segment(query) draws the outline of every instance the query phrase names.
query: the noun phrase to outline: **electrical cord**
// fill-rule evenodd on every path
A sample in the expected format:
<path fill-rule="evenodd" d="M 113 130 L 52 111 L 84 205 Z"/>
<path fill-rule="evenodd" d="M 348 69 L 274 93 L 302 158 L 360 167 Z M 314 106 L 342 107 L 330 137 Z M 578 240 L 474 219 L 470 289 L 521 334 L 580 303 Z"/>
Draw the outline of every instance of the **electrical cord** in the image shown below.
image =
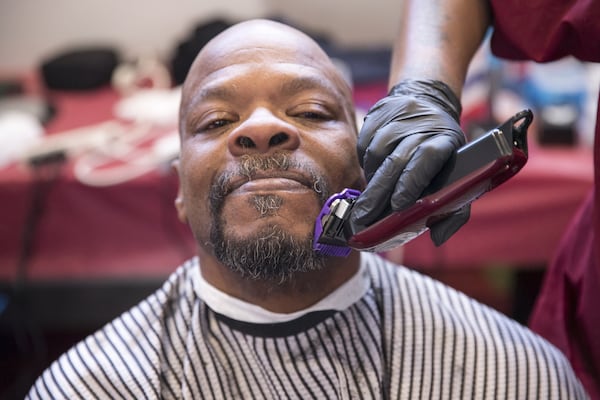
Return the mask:
<path fill-rule="evenodd" d="M 32 314 L 28 288 L 28 268 L 34 251 L 36 234 L 39 222 L 42 218 L 49 193 L 60 175 L 65 160 L 64 155 L 56 154 L 42 162 L 38 160 L 32 165 L 33 176 L 29 206 L 21 234 L 21 242 L 15 277 L 5 312 L 5 316 L 15 341 L 16 353 L 19 360 L 23 360 L 24 366 L 19 361 L 15 379 L 2 395 L 13 397 L 20 396 L 23 389 L 31 384 L 40 370 L 48 364 L 48 348 L 42 330 Z"/>

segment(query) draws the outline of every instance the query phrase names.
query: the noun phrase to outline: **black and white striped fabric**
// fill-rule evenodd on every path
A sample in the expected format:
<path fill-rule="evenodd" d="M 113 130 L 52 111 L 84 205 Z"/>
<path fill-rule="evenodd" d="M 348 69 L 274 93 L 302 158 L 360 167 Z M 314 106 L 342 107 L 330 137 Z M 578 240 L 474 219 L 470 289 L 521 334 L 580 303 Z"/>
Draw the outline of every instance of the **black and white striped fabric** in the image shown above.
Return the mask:
<path fill-rule="evenodd" d="M 407 268 L 395 266 L 372 254 L 363 254 L 371 285 L 365 296 L 343 311 L 320 311 L 307 314 L 293 321 L 270 324 L 254 324 L 232 320 L 209 309 L 194 291 L 193 269 L 198 268 L 197 258 L 180 267 L 156 293 L 61 356 L 37 381 L 27 397 L 31 399 L 159 399 L 230 399 L 234 398 L 253 399 L 371 399 L 376 398 L 413 399 L 583 399 L 587 397 L 562 354 L 529 330 L 458 292 Z"/>

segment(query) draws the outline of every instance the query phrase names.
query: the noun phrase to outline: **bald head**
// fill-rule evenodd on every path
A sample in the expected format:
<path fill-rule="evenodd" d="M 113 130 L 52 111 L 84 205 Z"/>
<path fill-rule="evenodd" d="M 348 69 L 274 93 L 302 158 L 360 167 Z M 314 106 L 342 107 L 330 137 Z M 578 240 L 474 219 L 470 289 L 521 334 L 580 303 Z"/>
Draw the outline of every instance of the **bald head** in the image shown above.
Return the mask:
<path fill-rule="evenodd" d="M 331 63 L 329 58 L 313 39 L 300 31 L 287 25 L 273 21 L 259 19 L 239 23 L 222 32 L 211 40 L 200 52 L 192 69 L 199 64 L 208 64 L 214 68 L 219 66 L 220 57 L 227 55 L 231 57 L 227 62 L 246 61 L 248 57 L 258 60 L 263 56 L 282 60 L 306 62 L 316 62 L 324 66 Z"/>
<path fill-rule="evenodd" d="M 319 70 L 321 75 L 335 86 L 345 107 L 353 108 L 352 103 L 351 89 L 339 70 L 333 63 L 329 57 L 312 38 L 300 31 L 287 25 L 274 21 L 258 19 L 239 23 L 222 32 L 207 43 L 197 56 L 191 67 L 183 86 L 182 113 L 189 105 L 199 88 L 211 80 L 217 79 L 221 70 L 234 68 L 239 65 L 266 63 L 295 64 L 298 68 L 307 67 Z"/>

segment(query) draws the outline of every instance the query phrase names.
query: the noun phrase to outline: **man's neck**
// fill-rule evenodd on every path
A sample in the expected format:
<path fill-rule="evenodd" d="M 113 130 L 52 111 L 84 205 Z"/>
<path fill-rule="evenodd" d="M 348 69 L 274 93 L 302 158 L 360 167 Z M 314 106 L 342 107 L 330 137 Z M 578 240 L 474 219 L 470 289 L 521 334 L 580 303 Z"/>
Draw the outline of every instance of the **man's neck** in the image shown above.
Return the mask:
<path fill-rule="evenodd" d="M 360 256 L 359 252 L 353 252 L 346 258 L 333 257 L 328 259 L 323 269 L 316 271 L 297 273 L 292 281 L 281 284 L 244 278 L 218 262 L 213 257 L 200 251 L 199 255 L 201 274 L 206 281 L 218 289 L 232 296 L 270 311 L 280 313 L 291 313 L 309 307 L 325 297 L 351 278 L 358 270 L 360 262 Z"/>

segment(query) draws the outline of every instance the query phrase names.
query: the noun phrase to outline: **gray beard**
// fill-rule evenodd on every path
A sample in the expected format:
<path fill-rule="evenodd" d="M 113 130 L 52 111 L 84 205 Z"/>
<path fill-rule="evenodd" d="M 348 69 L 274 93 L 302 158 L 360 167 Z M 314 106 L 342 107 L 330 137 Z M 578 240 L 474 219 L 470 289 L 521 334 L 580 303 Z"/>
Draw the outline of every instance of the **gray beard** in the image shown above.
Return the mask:
<path fill-rule="evenodd" d="M 294 237 L 281 226 L 276 224 L 270 225 L 248 237 L 241 238 L 226 229 L 225 222 L 222 217 L 222 209 L 227 193 L 227 182 L 235 175 L 243 175 L 251 179 L 252 173 L 257 170 L 278 169 L 284 170 L 292 166 L 292 162 L 285 153 L 279 153 L 269 157 L 248 157 L 244 159 L 235 173 L 227 173 L 220 177 L 211 189 L 210 201 L 212 222 L 210 236 L 215 257 L 223 264 L 244 278 L 269 282 L 280 285 L 291 282 L 298 273 L 321 270 L 326 258 L 313 250 L 313 232 L 309 233 L 306 237 Z M 275 195 L 256 195 L 249 200 L 262 218 L 274 215 L 284 202 L 282 197 Z M 325 184 L 312 172 L 313 187 L 322 204 L 328 197 L 328 191 Z"/>
<path fill-rule="evenodd" d="M 219 261 L 241 276 L 249 279 L 269 282 L 279 285 L 291 282 L 297 273 L 319 270 L 323 268 L 325 258 L 312 250 L 312 235 L 298 239 L 294 238 L 280 226 L 274 225 L 266 227 L 251 237 L 239 238 L 233 235 L 225 236 L 223 226 L 220 224 L 213 229 L 211 237 L 214 245 L 214 253 Z"/>

